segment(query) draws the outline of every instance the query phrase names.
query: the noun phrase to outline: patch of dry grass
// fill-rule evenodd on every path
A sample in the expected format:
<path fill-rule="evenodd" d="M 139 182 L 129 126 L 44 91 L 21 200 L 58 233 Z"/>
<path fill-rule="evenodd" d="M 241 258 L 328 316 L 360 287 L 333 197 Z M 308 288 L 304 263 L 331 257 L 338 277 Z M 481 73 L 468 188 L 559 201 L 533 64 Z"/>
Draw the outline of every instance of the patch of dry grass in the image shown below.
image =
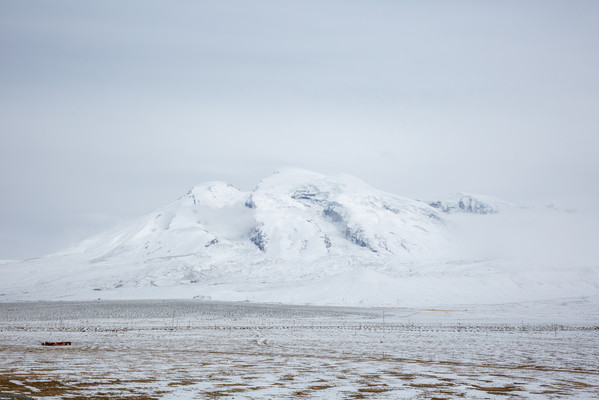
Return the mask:
<path fill-rule="evenodd" d="M 478 390 L 488 392 L 486 393 L 493 394 L 510 394 L 511 392 L 523 390 L 519 387 L 514 385 L 496 386 L 482 386 L 474 385 L 473 383 L 472 387 Z"/>

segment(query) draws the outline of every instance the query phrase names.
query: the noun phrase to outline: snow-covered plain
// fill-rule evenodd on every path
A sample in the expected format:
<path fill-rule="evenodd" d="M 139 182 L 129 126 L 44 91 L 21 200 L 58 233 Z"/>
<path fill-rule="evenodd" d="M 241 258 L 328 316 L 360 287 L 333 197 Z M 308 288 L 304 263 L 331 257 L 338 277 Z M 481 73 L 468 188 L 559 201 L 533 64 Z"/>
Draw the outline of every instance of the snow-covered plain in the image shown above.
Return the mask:
<path fill-rule="evenodd" d="M 314 307 L 265 304 L 154 300 L 150 301 L 42 302 L 0 303 L 0 391 L 50 399 L 86 398 L 103 399 L 197 399 L 216 398 L 247 399 L 300 398 L 343 399 L 518 398 L 527 399 L 568 398 L 590 399 L 599 396 L 599 342 L 598 309 L 584 299 L 438 309 Z M 45 341 L 72 341 L 69 347 L 46 347 L 39 344 Z"/>
<path fill-rule="evenodd" d="M 178 200 L 129 224 L 86 240 L 74 247 L 39 259 L 1 263 L 0 301 L 39 300 L 144 299 L 199 299 L 306 304 L 367 306 L 442 306 L 460 304 L 490 304 L 576 297 L 599 298 L 599 251 L 596 245 L 599 224 L 582 214 L 543 207 L 533 207 L 478 195 L 461 194 L 442 200 L 418 201 L 379 191 L 348 175 L 327 176 L 308 171 L 290 169 L 281 171 L 263 180 L 249 193 L 222 182 L 209 182 L 195 187 Z"/>

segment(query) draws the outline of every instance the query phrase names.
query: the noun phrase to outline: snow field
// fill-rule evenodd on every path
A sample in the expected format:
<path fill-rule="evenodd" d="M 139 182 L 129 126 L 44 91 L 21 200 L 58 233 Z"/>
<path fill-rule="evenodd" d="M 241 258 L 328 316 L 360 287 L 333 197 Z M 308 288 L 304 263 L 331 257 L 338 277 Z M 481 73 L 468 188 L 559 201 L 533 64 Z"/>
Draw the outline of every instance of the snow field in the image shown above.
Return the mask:
<path fill-rule="evenodd" d="M 584 301 L 568 303 L 567 308 L 580 311 L 572 323 L 560 314 L 560 303 L 471 307 L 464 309 L 399 309 L 284 306 L 280 305 L 181 301 L 64 302 L 66 303 L 1 303 L 0 392 L 6 391 L 50 399 L 89 398 L 203 399 L 208 398 L 260 399 L 281 398 L 372 398 L 376 399 L 449 398 L 593 398 L 599 395 L 599 329 L 595 326 L 596 316 Z M 38 344 L 47 340 L 71 340 L 73 346 L 60 348 L 46 348 Z M 526 311 L 546 312 L 525 323 Z M 555 320 L 550 317 L 554 310 L 558 316 Z"/>

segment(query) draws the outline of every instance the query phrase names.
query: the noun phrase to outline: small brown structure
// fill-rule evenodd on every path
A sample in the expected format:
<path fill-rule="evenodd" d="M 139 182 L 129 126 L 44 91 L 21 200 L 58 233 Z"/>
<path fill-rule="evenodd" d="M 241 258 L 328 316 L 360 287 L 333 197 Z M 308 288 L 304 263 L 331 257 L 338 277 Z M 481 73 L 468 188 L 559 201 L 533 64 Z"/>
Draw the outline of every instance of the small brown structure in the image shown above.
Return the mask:
<path fill-rule="evenodd" d="M 41 344 L 44 346 L 70 346 L 71 344 L 70 340 L 65 342 L 42 342 Z"/>

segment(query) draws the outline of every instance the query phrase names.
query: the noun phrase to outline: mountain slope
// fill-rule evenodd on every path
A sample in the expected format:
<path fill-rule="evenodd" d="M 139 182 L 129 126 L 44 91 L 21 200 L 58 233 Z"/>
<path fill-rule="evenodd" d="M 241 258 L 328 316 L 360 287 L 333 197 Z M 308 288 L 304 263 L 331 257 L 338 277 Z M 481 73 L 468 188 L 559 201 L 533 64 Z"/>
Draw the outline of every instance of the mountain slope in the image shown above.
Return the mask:
<path fill-rule="evenodd" d="M 285 258 L 301 256 L 311 260 L 331 254 L 338 256 L 349 254 L 371 256 L 375 254 L 393 255 L 406 259 L 433 253 L 441 243 L 441 219 L 433 209 L 426 204 L 375 190 L 356 178 L 345 175 L 332 178 L 304 171 L 286 171 L 274 175 L 260 183 L 249 199 L 250 206 L 255 208 L 256 229 L 253 234 L 253 242 L 262 250 L 273 256 Z"/>

